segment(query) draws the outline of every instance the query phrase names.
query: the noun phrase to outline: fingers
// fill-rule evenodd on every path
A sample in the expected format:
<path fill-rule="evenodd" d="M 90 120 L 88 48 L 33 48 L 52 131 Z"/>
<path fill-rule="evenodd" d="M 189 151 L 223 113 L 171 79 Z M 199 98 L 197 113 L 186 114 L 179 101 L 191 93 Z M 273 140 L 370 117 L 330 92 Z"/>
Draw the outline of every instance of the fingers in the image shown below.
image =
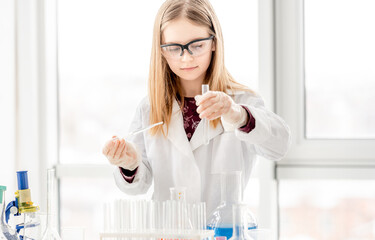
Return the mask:
<path fill-rule="evenodd" d="M 201 117 L 199 118 L 205 118 L 209 120 L 213 120 L 219 117 L 224 114 L 228 111 L 227 105 L 225 103 L 221 102 L 218 102 L 205 109 L 199 116 Z"/>
<path fill-rule="evenodd" d="M 230 110 L 231 104 L 231 100 L 229 96 L 222 92 L 210 92 L 203 96 L 197 104 L 198 105 L 197 112 L 201 115 L 199 115 L 201 119 L 205 118 L 209 120 L 213 120 L 225 114 Z"/>
<path fill-rule="evenodd" d="M 120 143 L 117 150 L 114 155 L 114 157 L 113 157 L 115 161 L 119 159 L 120 159 L 123 154 L 123 152 L 125 148 L 126 144 L 124 139 L 122 139 L 121 138 Z"/>
<path fill-rule="evenodd" d="M 202 104 L 211 98 L 215 97 L 221 92 L 214 91 L 210 91 L 202 95 L 198 95 L 195 97 L 196 103 L 198 106 Z"/>
<path fill-rule="evenodd" d="M 107 157 L 111 158 L 112 160 L 117 150 L 120 143 L 121 142 L 117 139 L 112 141 L 114 142 L 114 146 L 111 147 L 109 153 L 108 151 Z"/>
<path fill-rule="evenodd" d="M 197 110 L 198 114 L 199 113 L 203 112 L 205 109 L 214 104 L 220 101 L 220 92 L 209 92 L 202 96 L 202 97 L 199 102 L 197 101 L 196 103 L 198 107 Z"/>
<path fill-rule="evenodd" d="M 110 141 L 107 141 L 104 147 L 103 146 L 103 150 L 102 152 L 106 157 L 113 146 L 114 144 L 113 140 L 108 140 Z"/>

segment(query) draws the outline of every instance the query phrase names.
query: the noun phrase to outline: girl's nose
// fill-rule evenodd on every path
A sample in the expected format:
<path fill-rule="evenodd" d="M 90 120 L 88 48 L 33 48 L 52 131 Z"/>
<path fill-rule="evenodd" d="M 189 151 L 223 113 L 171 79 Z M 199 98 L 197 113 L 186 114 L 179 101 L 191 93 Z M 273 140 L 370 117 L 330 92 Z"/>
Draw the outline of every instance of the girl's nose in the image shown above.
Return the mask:
<path fill-rule="evenodd" d="M 191 61 L 193 58 L 191 54 L 186 50 L 188 49 L 184 49 L 183 55 L 181 57 L 181 61 Z"/>

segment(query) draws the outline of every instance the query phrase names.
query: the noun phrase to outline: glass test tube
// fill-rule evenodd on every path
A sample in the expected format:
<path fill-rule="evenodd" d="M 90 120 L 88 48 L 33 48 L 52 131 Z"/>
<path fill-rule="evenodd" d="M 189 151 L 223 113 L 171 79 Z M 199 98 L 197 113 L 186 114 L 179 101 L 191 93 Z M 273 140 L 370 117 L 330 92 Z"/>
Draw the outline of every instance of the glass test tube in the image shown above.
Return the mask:
<path fill-rule="evenodd" d="M 204 132 L 203 135 L 204 133 L 203 140 L 204 138 L 204 143 L 206 146 L 209 142 L 209 135 L 208 137 L 209 129 L 209 120 L 208 120 L 204 118 L 205 119 L 202 119 L 204 128 Z M 209 91 L 209 85 L 207 84 L 202 84 L 202 95 Z"/>

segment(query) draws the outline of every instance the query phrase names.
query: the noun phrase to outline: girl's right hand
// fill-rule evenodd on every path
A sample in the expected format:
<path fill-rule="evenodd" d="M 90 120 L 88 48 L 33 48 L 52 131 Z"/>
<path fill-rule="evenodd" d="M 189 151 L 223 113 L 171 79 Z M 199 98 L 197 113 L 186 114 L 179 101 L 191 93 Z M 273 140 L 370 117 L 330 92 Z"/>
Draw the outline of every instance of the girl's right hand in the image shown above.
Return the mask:
<path fill-rule="evenodd" d="M 124 139 L 120 139 L 116 136 L 113 136 L 112 139 L 107 142 L 103 148 L 103 153 L 107 158 L 111 164 L 118 166 L 131 171 L 137 168 L 139 164 L 140 158 L 140 156 L 137 151 L 135 147 L 132 143 L 128 142 L 127 141 L 126 143 Z"/>

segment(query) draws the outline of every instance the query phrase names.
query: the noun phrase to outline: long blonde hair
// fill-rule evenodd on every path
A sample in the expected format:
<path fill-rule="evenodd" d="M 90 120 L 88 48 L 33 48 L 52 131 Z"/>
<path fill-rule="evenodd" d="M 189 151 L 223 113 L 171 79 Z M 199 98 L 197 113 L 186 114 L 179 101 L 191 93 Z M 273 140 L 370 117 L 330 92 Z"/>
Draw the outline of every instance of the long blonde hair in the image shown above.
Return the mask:
<path fill-rule="evenodd" d="M 165 25 L 170 21 L 183 17 L 194 23 L 207 27 L 209 34 L 214 36 L 215 51 L 213 51 L 210 65 L 207 70 L 204 83 L 209 84 L 210 90 L 217 91 L 228 92 L 228 90 L 241 90 L 252 91 L 245 86 L 235 81 L 226 68 L 224 64 L 224 51 L 222 31 L 217 17 L 212 6 L 208 0 L 166 0 L 160 8 L 157 14 L 154 25 L 152 50 L 150 63 L 148 91 L 151 109 L 150 114 L 150 124 L 156 123 L 162 121 L 167 127 L 167 132 L 165 133 L 161 125 L 150 130 L 150 134 L 154 135 L 162 132 L 166 136 L 171 119 L 173 103 L 175 99 L 180 101 L 182 108 L 184 100 L 178 78 L 171 70 L 161 53 L 161 38 Z M 220 118 L 210 121 L 212 127 L 216 127 L 220 122 Z"/>

